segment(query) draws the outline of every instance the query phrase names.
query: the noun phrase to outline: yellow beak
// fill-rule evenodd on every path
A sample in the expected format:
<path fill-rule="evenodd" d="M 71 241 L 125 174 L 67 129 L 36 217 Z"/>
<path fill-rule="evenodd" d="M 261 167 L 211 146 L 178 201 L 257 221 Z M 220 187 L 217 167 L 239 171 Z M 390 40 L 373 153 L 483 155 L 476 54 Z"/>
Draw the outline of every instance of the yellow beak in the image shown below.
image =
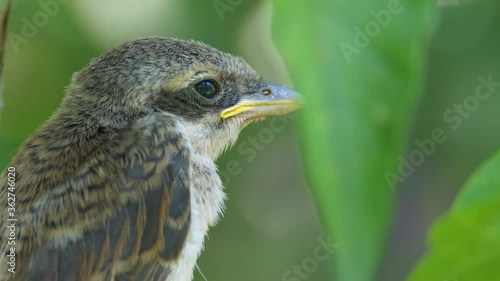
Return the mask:
<path fill-rule="evenodd" d="M 242 114 L 245 114 L 246 119 L 260 118 L 262 117 L 280 115 L 286 114 L 296 110 L 302 106 L 302 97 L 300 94 L 293 90 L 281 85 L 269 83 L 265 83 L 262 88 L 262 91 L 244 97 L 235 105 L 220 112 L 220 118 L 225 119 Z"/>

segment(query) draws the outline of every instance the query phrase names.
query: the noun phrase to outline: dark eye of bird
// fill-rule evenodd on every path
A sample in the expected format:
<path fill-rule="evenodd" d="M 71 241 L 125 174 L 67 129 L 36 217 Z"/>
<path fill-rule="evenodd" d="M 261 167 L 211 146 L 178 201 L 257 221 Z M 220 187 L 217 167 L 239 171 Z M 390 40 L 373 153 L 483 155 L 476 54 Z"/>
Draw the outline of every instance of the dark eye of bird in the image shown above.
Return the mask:
<path fill-rule="evenodd" d="M 210 80 L 205 80 L 200 82 L 195 85 L 195 89 L 198 93 L 206 98 L 212 98 L 217 94 L 219 93 L 220 89 L 220 88 L 217 83 L 217 82 Z"/>

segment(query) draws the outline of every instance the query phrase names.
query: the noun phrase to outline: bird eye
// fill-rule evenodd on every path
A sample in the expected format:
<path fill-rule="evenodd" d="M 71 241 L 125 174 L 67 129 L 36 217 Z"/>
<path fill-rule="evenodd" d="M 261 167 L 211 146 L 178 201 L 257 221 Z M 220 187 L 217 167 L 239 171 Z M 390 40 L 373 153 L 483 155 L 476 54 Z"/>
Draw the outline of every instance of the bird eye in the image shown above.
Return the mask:
<path fill-rule="evenodd" d="M 220 87 L 217 82 L 216 82 L 212 80 L 205 80 L 198 83 L 194 86 L 195 89 L 198 93 L 206 98 L 213 98 L 220 91 Z"/>

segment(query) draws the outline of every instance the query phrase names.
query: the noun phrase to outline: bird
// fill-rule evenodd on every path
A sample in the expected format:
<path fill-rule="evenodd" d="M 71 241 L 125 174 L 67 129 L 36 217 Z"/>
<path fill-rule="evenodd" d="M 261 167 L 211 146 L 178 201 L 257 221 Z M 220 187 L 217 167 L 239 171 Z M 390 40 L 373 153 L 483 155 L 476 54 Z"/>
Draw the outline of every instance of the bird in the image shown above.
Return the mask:
<path fill-rule="evenodd" d="M 20 147 L 0 177 L 0 197 L 6 204 L 0 215 L 1 281 L 133 281 L 138 280 L 191 281 L 209 227 L 216 225 L 223 213 L 226 196 L 215 163 L 219 156 L 236 142 L 240 131 L 250 124 L 270 116 L 287 114 L 298 109 L 303 104 L 301 95 L 288 87 L 266 81 L 243 59 L 197 41 L 158 37 L 147 37 L 124 43 L 96 58 L 73 76 L 59 107 Z M 8 210 L 8 196 L 13 196 L 14 208 Z"/>

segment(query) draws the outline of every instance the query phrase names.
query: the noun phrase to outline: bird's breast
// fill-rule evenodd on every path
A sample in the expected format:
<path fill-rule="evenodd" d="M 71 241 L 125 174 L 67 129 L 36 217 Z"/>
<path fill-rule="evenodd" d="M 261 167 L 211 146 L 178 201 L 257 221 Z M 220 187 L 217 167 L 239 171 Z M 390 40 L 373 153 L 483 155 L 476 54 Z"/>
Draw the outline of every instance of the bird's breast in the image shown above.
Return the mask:
<path fill-rule="evenodd" d="M 184 249 L 173 272 L 167 281 L 191 281 L 196 261 L 200 254 L 203 248 L 204 239 L 208 231 L 209 227 L 215 225 L 222 214 L 224 208 L 225 192 L 224 194 L 222 183 L 217 173 L 217 168 L 214 162 L 207 157 L 194 154 L 192 158 L 191 172 L 190 176 L 191 182 L 191 221 L 190 228 Z"/>

